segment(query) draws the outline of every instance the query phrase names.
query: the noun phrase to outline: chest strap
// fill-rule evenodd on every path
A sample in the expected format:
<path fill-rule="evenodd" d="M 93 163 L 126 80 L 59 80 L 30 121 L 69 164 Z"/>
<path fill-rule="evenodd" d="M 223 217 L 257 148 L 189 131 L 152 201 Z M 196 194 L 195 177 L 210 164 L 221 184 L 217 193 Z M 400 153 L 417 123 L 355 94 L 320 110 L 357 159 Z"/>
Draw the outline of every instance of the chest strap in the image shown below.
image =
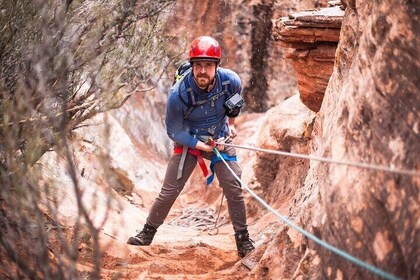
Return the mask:
<path fill-rule="evenodd" d="M 197 157 L 197 161 L 202 171 L 204 176 L 207 177 L 209 173 L 206 165 L 203 158 L 200 150 L 195 149 L 186 147 L 187 146 L 181 146 L 183 147 L 178 147 L 174 148 L 174 154 L 182 154 L 180 163 L 178 167 L 177 180 L 178 180 L 183 177 L 182 176 L 183 168 L 184 166 L 187 153 L 191 154 Z"/>
<path fill-rule="evenodd" d="M 229 93 L 228 88 L 229 83 L 230 85 L 230 80 L 229 80 L 222 82 L 223 90 L 207 99 L 198 101 L 195 100 L 194 90 L 190 87 L 186 89 L 187 92 L 189 96 L 191 103 L 191 104 L 188 108 L 184 114 L 184 119 L 187 119 L 188 117 L 194 109 L 209 102 L 211 102 L 211 106 L 214 107 L 215 105 L 215 101 L 222 96 Z"/>

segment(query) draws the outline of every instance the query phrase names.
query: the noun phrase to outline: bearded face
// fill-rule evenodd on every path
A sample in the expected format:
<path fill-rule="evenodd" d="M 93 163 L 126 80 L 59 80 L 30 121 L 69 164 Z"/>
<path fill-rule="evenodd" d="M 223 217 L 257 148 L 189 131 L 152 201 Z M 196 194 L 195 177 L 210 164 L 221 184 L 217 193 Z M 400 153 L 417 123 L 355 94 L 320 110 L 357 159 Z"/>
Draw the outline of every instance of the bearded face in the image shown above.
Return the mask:
<path fill-rule="evenodd" d="M 206 88 L 211 84 L 212 84 L 215 76 L 217 64 L 213 61 L 198 60 L 193 62 L 193 72 L 194 78 L 197 84 L 201 89 L 205 89 Z"/>

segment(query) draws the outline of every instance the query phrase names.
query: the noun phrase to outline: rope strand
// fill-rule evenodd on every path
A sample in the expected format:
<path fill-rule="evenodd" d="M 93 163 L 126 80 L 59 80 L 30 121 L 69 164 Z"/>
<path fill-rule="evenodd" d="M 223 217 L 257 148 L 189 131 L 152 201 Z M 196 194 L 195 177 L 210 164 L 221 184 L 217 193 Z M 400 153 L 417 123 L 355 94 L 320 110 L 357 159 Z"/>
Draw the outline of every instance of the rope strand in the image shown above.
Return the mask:
<path fill-rule="evenodd" d="M 276 216 L 283 221 L 288 225 L 315 242 L 320 245 L 332 252 L 354 263 L 359 266 L 364 268 L 377 275 L 383 278 L 390 280 L 399 280 L 399 278 L 363 261 L 332 245 L 323 240 L 320 239 L 311 233 L 296 225 L 278 212 L 269 205 L 261 198 L 252 191 L 235 173 L 230 167 L 220 154 L 216 148 L 213 148 L 214 153 L 219 157 L 220 157 L 222 161 L 235 178 L 241 183 L 242 187 L 246 189 L 251 195 Z"/>
<path fill-rule="evenodd" d="M 404 169 L 382 166 L 373 164 L 363 163 L 351 161 L 341 160 L 337 160 L 323 157 L 306 155 L 295 153 L 280 151 L 259 148 L 247 146 L 231 144 L 222 142 L 216 142 L 216 144 L 243 149 L 274 154 L 291 157 L 312 160 L 323 162 L 338 164 L 345 165 L 362 168 L 388 172 L 404 175 L 413 176 L 420 176 L 420 172 L 413 170 Z"/>

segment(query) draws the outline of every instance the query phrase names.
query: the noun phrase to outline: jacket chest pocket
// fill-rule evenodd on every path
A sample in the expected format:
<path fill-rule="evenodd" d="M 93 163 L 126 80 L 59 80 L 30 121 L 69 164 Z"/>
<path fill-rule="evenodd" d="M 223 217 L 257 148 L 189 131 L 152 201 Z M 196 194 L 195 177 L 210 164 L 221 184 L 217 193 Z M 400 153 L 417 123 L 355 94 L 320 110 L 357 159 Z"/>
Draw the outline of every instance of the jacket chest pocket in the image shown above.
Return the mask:
<path fill-rule="evenodd" d="M 190 121 L 204 121 L 215 118 L 216 117 L 220 114 L 220 109 L 215 103 L 215 106 L 211 106 L 211 104 L 207 103 L 197 107 L 193 110 L 189 116 Z"/>

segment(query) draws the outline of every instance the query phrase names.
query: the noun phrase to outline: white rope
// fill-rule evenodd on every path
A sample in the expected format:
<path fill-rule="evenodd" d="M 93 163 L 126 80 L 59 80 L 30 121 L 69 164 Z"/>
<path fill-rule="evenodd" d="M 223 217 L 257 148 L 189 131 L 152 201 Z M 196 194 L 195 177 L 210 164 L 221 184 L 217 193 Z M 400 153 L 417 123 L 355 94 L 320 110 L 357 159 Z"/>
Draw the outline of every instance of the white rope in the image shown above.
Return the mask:
<path fill-rule="evenodd" d="M 323 157 L 306 155 L 302 154 L 280 151 L 272 150 L 253 147 L 249 146 L 237 145 L 221 142 L 216 142 L 216 144 L 221 145 L 243 149 L 251 150 L 261 152 L 291 157 L 318 161 L 323 162 L 332 163 L 351 166 L 382 171 L 411 176 L 420 176 L 420 172 L 413 170 L 403 169 L 377 165 L 373 164 L 342 160 L 337 160 Z"/>
<path fill-rule="evenodd" d="M 240 183 L 242 187 L 247 191 L 258 201 L 265 207 L 281 220 L 291 227 L 310 239 L 332 252 L 356 264 L 385 279 L 390 280 L 401 280 L 397 277 L 362 260 L 357 258 L 342 250 L 315 236 L 315 235 L 298 226 L 286 217 L 282 215 L 261 198 L 257 195 L 249 188 L 247 184 L 242 181 L 231 168 L 220 154 L 216 148 L 213 148 L 214 153 L 221 159 L 231 173 Z"/>

